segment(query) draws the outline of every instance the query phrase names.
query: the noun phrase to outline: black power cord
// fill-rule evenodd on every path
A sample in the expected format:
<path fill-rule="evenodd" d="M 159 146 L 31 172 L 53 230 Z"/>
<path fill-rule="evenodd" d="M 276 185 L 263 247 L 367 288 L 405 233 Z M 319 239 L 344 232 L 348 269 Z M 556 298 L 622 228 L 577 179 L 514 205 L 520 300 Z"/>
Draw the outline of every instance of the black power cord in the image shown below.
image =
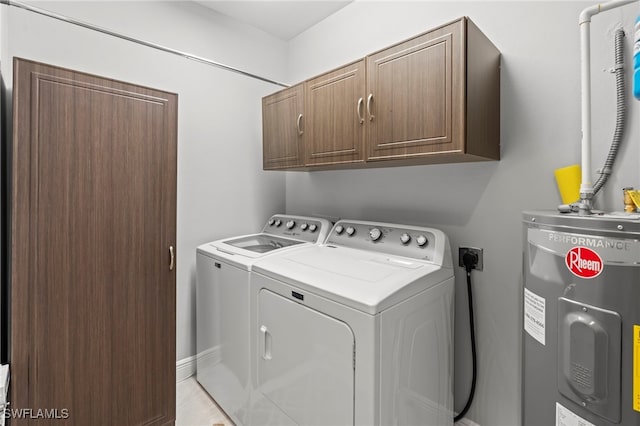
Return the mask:
<path fill-rule="evenodd" d="M 472 403 L 475 392 L 477 377 L 477 363 L 476 344 L 472 293 L 471 276 L 471 272 L 476 266 L 478 262 L 478 257 L 474 253 L 466 252 L 463 256 L 462 260 L 466 271 L 466 278 L 468 298 L 470 333 L 472 360 L 472 380 L 469 395 L 466 403 L 463 409 L 454 418 L 454 422 L 456 422 L 463 418 L 468 411 Z"/>

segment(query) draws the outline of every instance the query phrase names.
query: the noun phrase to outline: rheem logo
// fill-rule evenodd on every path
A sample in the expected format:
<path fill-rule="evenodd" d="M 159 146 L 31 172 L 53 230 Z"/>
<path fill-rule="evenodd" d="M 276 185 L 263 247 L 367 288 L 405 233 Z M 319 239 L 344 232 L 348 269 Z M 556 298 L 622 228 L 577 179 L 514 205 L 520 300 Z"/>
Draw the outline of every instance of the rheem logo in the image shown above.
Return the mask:
<path fill-rule="evenodd" d="M 568 269 L 575 275 L 581 278 L 589 279 L 597 277 L 603 271 L 603 262 L 599 255 L 594 251 L 586 247 L 572 247 L 567 253 L 565 257 L 565 263 Z"/>

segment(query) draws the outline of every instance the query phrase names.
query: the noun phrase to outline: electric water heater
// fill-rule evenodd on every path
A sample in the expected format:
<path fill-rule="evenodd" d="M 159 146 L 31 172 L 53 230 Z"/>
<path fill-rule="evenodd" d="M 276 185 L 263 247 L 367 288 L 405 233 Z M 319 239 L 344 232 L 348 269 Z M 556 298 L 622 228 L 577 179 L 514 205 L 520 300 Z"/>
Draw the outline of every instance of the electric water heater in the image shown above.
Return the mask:
<path fill-rule="evenodd" d="M 523 347 L 523 426 L 640 426 L 640 214 L 621 214 L 584 216 L 532 211 L 523 213 L 524 232 Z"/>

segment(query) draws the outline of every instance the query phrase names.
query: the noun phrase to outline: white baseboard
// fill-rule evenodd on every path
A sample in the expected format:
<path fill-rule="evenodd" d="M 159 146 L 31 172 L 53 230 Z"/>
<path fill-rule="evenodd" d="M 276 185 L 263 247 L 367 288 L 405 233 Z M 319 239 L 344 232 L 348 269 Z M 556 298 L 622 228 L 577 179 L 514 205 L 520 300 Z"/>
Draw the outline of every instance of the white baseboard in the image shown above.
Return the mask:
<path fill-rule="evenodd" d="M 481 426 L 465 417 L 459 421 L 455 423 L 455 426 Z"/>
<path fill-rule="evenodd" d="M 179 382 L 188 378 L 192 376 L 196 373 L 196 356 L 192 356 L 183 359 L 176 362 L 176 382 Z"/>

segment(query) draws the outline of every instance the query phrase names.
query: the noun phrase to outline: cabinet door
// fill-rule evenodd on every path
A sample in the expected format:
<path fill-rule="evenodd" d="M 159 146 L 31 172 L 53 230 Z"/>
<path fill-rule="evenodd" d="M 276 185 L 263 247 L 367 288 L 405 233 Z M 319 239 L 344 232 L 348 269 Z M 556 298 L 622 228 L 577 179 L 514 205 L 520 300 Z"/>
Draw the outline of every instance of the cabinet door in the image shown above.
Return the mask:
<path fill-rule="evenodd" d="M 461 20 L 376 53 L 367 57 L 367 88 L 368 160 L 420 157 L 440 152 L 454 153 L 464 151 L 464 56 L 463 41 L 464 21 Z"/>
<path fill-rule="evenodd" d="M 300 84 L 263 98 L 262 104 L 263 124 L 263 169 L 276 169 L 297 167 L 302 165 L 304 122 L 304 102 L 303 98 L 304 94 L 303 85 Z"/>
<path fill-rule="evenodd" d="M 12 174 L 11 311 L 11 408 L 57 409 L 57 416 L 69 415 L 61 424 L 102 426 L 119 425 L 167 426 L 175 423 L 175 269 L 170 261 L 170 246 L 175 246 L 176 223 L 177 95 L 16 58 L 14 64 L 14 125 Z M 14 425 L 58 423 L 26 417 L 11 419 Z"/>
<path fill-rule="evenodd" d="M 364 104 L 365 62 L 362 60 L 307 81 L 305 85 L 306 110 L 308 119 L 306 125 L 307 138 L 305 142 L 306 148 L 305 165 L 324 165 L 359 162 L 364 162 Z"/>

